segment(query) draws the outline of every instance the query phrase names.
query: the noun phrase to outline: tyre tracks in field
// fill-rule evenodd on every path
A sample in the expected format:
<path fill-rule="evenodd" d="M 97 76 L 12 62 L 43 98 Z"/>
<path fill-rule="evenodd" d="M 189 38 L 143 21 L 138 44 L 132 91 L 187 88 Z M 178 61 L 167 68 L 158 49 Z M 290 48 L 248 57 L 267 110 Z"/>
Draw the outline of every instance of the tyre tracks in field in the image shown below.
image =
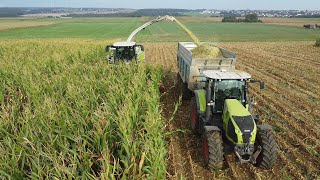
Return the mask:
<path fill-rule="evenodd" d="M 316 95 L 316 97 L 320 97 L 320 92 L 317 91 L 317 89 L 320 89 L 320 86 L 316 84 L 317 80 L 317 76 L 309 74 L 309 76 L 305 77 L 301 77 L 302 73 L 306 73 L 307 72 L 302 72 L 296 67 L 288 66 L 288 64 L 277 62 L 277 59 L 270 59 L 266 54 L 266 56 L 256 53 L 249 51 L 251 50 L 246 50 L 243 48 L 231 48 L 234 50 L 241 53 L 243 58 L 240 60 L 249 61 L 250 62 L 246 64 L 254 64 L 254 65 L 256 69 L 260 69 L 262 68 L 267 71 L 273 75 L 278 79 L 282 79 L 286 82 L 290 82 L 299 88 L 310 92 L 308 94 L 312 96 Z"/>

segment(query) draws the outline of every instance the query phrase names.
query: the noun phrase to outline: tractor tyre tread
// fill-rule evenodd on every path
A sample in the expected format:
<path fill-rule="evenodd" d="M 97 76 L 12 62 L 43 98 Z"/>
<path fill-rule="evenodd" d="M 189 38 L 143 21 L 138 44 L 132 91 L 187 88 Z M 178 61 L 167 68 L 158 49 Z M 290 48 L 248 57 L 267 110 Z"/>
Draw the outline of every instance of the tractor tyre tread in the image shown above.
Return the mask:
<path fill-rule="evenodd" d="M 275 139 L 273 134 L 271 130 L 261 130 L 263 131 L 259 131 L 257 135 L 257 139 L 259 143 L 262 148 L 262 150 L 260 154 L 257 159 L 257 164 L 255 164 L 259 167 L 262 167 L 266 169 L 271 169 L 276 162 L 278 157 L 278 146 Z"/>
<path fill-rule="evenodd" d="M 210 169 L 215 170 L 219 170 L 223 168 L 224 162 L 223 142 L 221 135 L 219 131 L 214 131 L 206 134 L 206 137 L 208 141 L 209 153 L 209 159 L 207 163 Z"/>

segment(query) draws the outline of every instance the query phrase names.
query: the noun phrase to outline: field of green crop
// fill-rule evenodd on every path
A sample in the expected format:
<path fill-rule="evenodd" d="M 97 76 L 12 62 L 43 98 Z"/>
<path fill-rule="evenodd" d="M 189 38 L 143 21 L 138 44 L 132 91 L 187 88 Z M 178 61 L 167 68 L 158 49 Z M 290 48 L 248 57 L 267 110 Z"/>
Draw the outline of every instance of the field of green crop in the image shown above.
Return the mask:
<path fill-rule="evenodd" d="M 256 24 L 252 24 L 240 23 L 239 24 L 233 23 L 186 23 L 186 26 L 193 32 L 202 40 L 204 41 L 207 39 L 210 41 L 218 41 L 222 42 L 229 41 L 248 41 L 252 42 L 257 41 L 300 41 L 313 40 L 320 36 L 320 30 L 315 30 L 305 29 L 301 27 L 293 27 L 277 25 Z"/>
<path fill-rule="evenodd" d="M 32 27 L 6 30 L 2 30 L 0 34 L 0 39 L 10 39 L 47 38 L 85 38 L 109 40 L 112 39 L 120 39 L 125 40 L 134 29 L 146 22 L 148 18 L 85 18 L 63 19 L 40 19 L 32 20 L 38 23 L 56 23 L 52 25 L 37 27 Z M 181 21 L 203 41 L 218 41 L 222 42 L 235 41 L 303 41 L 316 39 L 320 34 L 320 30 L 311 30 L 305 29 L 301 26 L 297 27 L 271 24 L 260 24 L 228 23 L 217 23 L 216 19 L 204 18 L 198 22 L 196 18 L 182 18 Z M 172 22 L 161 22 L 147 28 L 136 36 L 136 41 L 143 42 L 166 42 L 189 41 L 189 37 L 184 33 L 176 23 Z M 4 19 L 0 19 L 0 28 L 6 24 Z M 33 22 L 29 20 L 31 24 Z"/>
<path fill-rule="evenodd" d="M 166 147 L 164 139 L 164 127 L 161 115 L 160 96 L 158 85 L 162 77 L 162 70 L 157 68 L 151 69 L 143 65 L 137 66 L 120 65 L 116 66 L 109 66 L 105 59 L 104 46 L 107 42 L 72 40 L 12 40 L 0 42 L 0 174 L 1 178 L 16 179 L 30 178 L 41 179 L 63 179 L 88 178 L 92 179 L 99 177 L 103 179 L 133 178 L 140 179 L 147 178 L 164 179 L 166 172 Z"/>

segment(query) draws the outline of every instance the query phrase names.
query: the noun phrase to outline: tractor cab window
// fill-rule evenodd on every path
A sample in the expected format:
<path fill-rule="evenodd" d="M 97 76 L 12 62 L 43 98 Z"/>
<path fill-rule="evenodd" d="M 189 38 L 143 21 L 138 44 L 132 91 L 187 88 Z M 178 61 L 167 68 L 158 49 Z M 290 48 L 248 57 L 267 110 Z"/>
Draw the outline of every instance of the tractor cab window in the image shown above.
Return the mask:
<path fill-rule="evenodd" d="M 215 110 L 218 111 L 222 111 L 224 106 L 224 103 L 225 99 L 235 99 L 242 100 L 242 88 L 244 84 L 245 86 L 245 81 L 235 80 L 223 80 L 221 81 L 216 81 L 214 84 L 214 95 L 213 95 L 215 102 Z"/>
<path fill-rule="evenodd" d="M 116 55 L 118 59 L 122 59 L 131 60 L 135 58 L 135 51 L 133 47 L 118 47 L 116 51 Z"/>

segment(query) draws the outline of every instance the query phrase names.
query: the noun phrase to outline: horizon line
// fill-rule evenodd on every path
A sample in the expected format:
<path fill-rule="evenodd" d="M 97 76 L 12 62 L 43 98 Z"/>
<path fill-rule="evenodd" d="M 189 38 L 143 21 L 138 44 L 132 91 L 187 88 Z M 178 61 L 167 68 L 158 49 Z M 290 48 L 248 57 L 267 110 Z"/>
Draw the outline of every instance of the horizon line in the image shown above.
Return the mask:
<path fill-rule="evenodd" d="M 266 11 L 270 11 L 274 10 L 279 11 L 285 10 L 286 11 L 320 11 L 320 9 L 249 9 L 251 8 L 245 9 L 223 9 L 199 8 L 195 9 L 183 8 L 133 8 L 115 7 L 66 7 L 60 6 L 62 7 L 56 6 L 57 7 L 39 6 L 3 6 L 1 7 L 0 5 L 0 8 L 70 8 L 76 9 L 81 8 L 87 8 L 104 9 L 128 9 L 133 10 L 150 9 L 171 9 L 188 10 L 251 10 Z"/>

